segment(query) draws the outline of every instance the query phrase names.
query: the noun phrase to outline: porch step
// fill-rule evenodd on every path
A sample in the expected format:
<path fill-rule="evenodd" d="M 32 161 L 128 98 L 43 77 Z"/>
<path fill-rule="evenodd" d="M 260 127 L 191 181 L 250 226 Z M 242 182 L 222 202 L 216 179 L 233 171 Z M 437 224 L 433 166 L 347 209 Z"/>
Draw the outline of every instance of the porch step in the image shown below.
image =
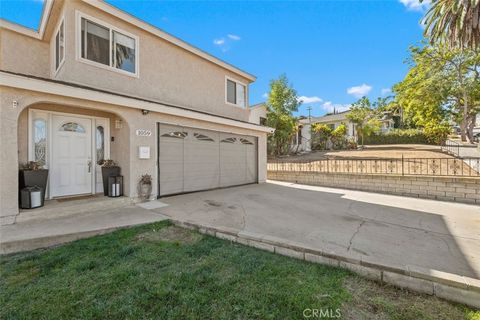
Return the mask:
<path fill-rule="evenodd" d="M 49 219 L 74 215 L 99 211 L 110 210 L 127 206 L 134 204 L 134 199 L 127 197 L 112 198 L 101 196 L 92 196 L 92 197 L 77 199 L 69 199 L 49 200 L 45 201 L 45 205 L 43 207 L 34 209 L 22 209 L 16 218 L 15 223 L 20 223 L 28 221 L 37 220 Z"/>

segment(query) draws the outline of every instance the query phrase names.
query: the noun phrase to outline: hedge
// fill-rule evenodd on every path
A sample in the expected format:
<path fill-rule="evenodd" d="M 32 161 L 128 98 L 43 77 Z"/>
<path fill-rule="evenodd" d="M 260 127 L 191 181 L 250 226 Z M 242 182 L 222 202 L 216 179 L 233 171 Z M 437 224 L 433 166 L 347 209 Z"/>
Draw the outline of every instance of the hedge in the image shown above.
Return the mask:
<path fill-rule="evenodd" d="M 433 144 L 427 136 L 422 130 L 415 129 L 411 129 L 399 130 L 395 129 L 386 133 L 373 134 L 368 136 L 365 136 L 364 140 L 364 144 L 368 145 L 387 144 Z"/>

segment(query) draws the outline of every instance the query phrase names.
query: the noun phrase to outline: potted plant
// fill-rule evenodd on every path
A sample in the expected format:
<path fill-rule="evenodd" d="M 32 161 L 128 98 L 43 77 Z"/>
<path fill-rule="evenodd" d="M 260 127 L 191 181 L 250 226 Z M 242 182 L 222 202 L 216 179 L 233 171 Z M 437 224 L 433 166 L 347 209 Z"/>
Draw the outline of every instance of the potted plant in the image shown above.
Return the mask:
<path fill-rule="evenodd" d="M 113 160 L 109 159 L 107 160 L 103 160 L 101 165 L 102 173 L 102 178 L 104 191 L 104 195 L 107 196 L 108 194 L 108 178 L 111 176 L 119 176 L 121 172 L 121 169 Z"/>
<path fill-rule="evenodd" d="M 38 162 L 32 161 L 28 162 L 20 165 L 19 174 L 19 191 L 24 188 L 28 186 L 32 187 L 36 186 L 42 188 L 42 205 L 45 198 L 45 193 L 47 184 L 48 176 L 48 169 L 44 169 L 42 164 Z"/>
<path fill-rule="evenodd" d="M 149 200 L 151 195 L 152 189 L 152 179 L 151 175 L 147 174 L 143 174 L 145 175 L 142 175 L 138 185 L 138 193 L 140 198 L 144 201 L 145 201 Z"/>

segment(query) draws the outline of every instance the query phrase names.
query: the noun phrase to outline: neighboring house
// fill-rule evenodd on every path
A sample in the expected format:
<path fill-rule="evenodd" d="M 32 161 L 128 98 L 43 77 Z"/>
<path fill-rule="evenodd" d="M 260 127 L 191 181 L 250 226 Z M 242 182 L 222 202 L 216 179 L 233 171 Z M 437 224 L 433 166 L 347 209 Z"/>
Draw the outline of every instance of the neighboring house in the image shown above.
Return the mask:
<path fill-rule="evenodd" d="M 314 117 L 306 118 L 299 120 L 299 129 L 293 143 L 292 149 L 293 151 L 298 150 L 298 152 L 308 152 L 312 150 L 311 139 L 311 125 L 317 123 L 325 124 L 333 129 L 337 128 L 339 126 L 343 123 L 347 126 L 347 137 L 355 137 L 355 130 L 354 125 L 346 117 L 348 111 L 329 114 L 319 117 Z"/>
<path fill-rule="evenodd" d="M 254 105 L 250 106 L 250 111 L 249 122 L 259 124 L 263 126 L 266 126 L 267 114 L 267 108 L 265 104 L 266 103 L 259 103 Z"/>
<path fill-rule="evenodd" d="M 382 118 L 380 119 L 381 125 L 380 129 L 382 133 L 386 133 L 393 129 L 395 124 L 395 122 L 393 119 L 392 113 L 388 111 L 384 111 L 382 115 Z"/>
<path fill-rule="evenodd" d="M 102 192 L 101 164 L 102 159 L 111 159 L 118 163 L 124 177 L 124 192 L 127 197 L 137 198 L 138 182 L 142 174 L 150 174 L 153 179 L 153 196 L 160 196 L 251 183 L 264 182 L 266 178 L 266 148 L 267 134 L 273 130 L 252 120 L 252 112 L 248 105 L 249 84 L 256 80 L 254 76 L 231 65 L 102 1 L 78 1 L 46 0 L 39 29 L 35 31 L 4 20 L 0 20 L 0 65 L 1 115 L 0 224 L 12 223 L 18 212 L 18 164 L 29 160 L 41 162 L 49 171 L 47 198 L 93 194 Z"/>
<path fill-rule="evenodd" d="M 356 133 L 355 126 L 347 117 L 349 110 L 346 111 L 333 113 L 318 117 L 302 118 L 304 119 L 299 120 L 299 129 L 293 142 L 292 151 L 298 150 L 298 152 L 308 152 L 312 150 L 311 139 L 311 125 L 317 123 L 327 125 L 333 130 L 344 123 L 347 127 L 346 138 L 356 138 Z M 387 132 L 393 128 L 394 122 L 389 113 L 384 113 L 381 119 L 381 130 L 383 133 Z"/>
<path fill-rule="evenodd" d="M 311 127 L 309 123 L 304 121 L 309 119 L 300 119 L 297 131 L 293 138 L 291 142 L 290 149 L 291 152 L 311 152 Z"/>

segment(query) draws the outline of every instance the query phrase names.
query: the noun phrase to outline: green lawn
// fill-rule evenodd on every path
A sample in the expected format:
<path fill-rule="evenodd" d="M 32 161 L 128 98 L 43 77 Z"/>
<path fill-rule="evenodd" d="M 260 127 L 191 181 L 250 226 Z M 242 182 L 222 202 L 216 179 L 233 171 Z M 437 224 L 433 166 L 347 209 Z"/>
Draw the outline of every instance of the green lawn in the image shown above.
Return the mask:
<path fill-rule="evenodd" d="M 226 319 L 303 319 L 304 309 L 317 309 L 334 314 L 338 308 L 343 318 L 352 319 L 480 319 L 480 314 L 459 305 L 455 305 L 435 298 L 385 286 L 357 277 L 346 270 L 304 262 L 206 236 L 162 222 L 145 226 L 122 230 L 109 234 L 79 241 L 59 247 L 1 257 L 0 304 L 0 319 L 7 319 L 172 319 L 190 319 L 203 318 Z"/>

